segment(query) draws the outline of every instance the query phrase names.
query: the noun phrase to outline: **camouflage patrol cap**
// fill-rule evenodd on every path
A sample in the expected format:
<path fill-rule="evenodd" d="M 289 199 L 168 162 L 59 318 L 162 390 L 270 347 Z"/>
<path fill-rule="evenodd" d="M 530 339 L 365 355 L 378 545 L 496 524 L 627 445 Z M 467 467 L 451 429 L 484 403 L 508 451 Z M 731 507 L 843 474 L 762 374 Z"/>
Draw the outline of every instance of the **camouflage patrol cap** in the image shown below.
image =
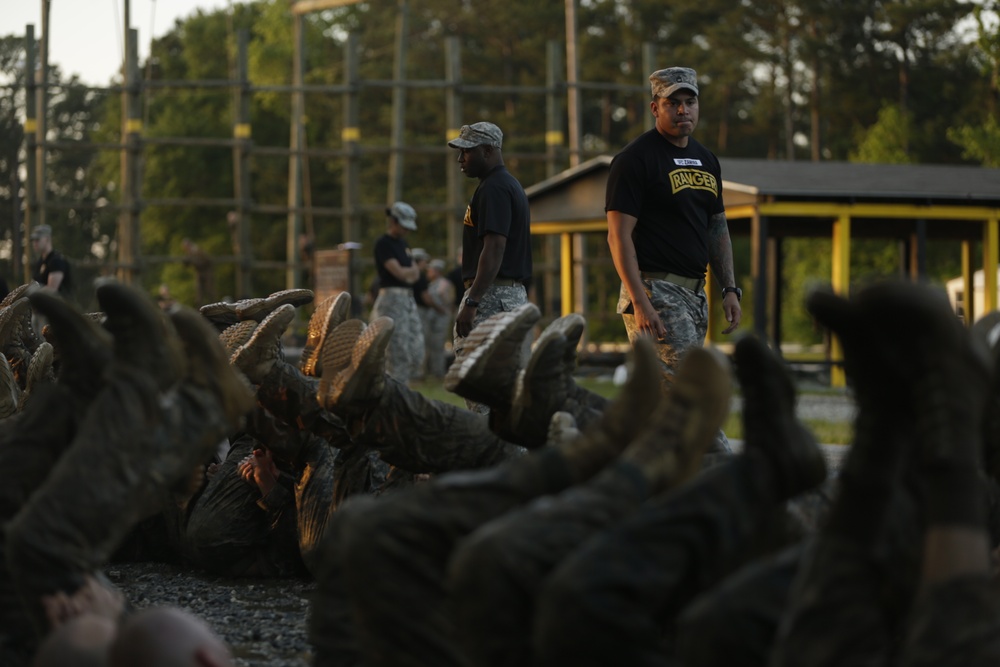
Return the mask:
<path fill-rule="evenodd" d="M 695 70 L 687 67 L 670 67 L 653 72 L 649 78 L 651 85 L 652 98 L 666 97 L 681 89 L 690 89 L 698 96 L 697 76 Z"/>
<path fill-rule="evenodd" d="M 482 145 L 487 145 L 499 148 L 502 146 L 503 134 L 500 128 L 496 125 L 489 122 L 482 121 L 469 125 L 463 125 L 460 130 L 457 138 L 448 142 L 448 146 L 454 148 L 471 148 Z"/>

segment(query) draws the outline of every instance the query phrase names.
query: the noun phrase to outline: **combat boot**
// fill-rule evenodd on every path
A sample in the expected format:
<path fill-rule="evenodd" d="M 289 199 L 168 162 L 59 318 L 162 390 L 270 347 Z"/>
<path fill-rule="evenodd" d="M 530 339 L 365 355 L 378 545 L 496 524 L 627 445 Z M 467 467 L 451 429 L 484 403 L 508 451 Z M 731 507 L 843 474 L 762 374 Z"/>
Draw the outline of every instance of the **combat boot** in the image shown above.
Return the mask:
<path fill-rule="evenodd" d="M 308 324 L 306 340 L 302 352 L 298 369 L 307 376 L 318 377 L 322 376 L 322 366 L 321 349 L 327 335 L 348 318 L 351 305 L 351 297 L 349 292 L 344 291 L 328 298 L 318 305 L 312 315 Z"/>
<path fill-rule="evenodd" d="M 732 391 L 729 361 L 713 348 L 691 348 L 680 360 L 670 391 L 661 398 L 660 404 L 648 422 L 647 428 L 623 452 L 621 458 L 637 465 L 649 481 L 654 492 L 675 488 L 694 477 L 700 470 L 703 456 L 713 441 L 729 410 Z"/>
<path fill-rule="evenodd" d="M 176 331 L 166 315 L 147 295 L 132 287 L 109 280 L 98 285 L 96 292 L 98 302 L 105 315 L 104 326 L 114 337 L 114 355 L 117 362 L 144 370 L 154 378 L 159 389 L 163 391 L 176 384 L 184 372 L 186 363 Z"/>
<path fill-rule="evenodd" d="M 231 359 L 237 350 L 248 342 L 257 328 L 258 324 L 256 321 L 250 320 L 235 323 L 218 334 L 219 340 L 227 354 L 227 358 Z"/>
<path fill-rule="evenodd" d="M 511 311 L 496 314 L 477 325 L 467 337 L 463 356 L 455 361 L 448 370 L 443 383 L 446 389 L 468 400 L 505 410 L 511 405 L 516 377 L 521 365 L 525 340 L 540 317 L 540 312 L 535 304 L 527 303 Z"/>
<path fill-rule="evenodd" d="M 16 414 L 20 410 L 21 391 L 15 379 L 9 363 L 4 355 L 0 353 L 0 420 L 4 420 Z"/>
<path fill-rule="evenodd" d="M 795 388 L 787 369 L 781 359 L 759 340 L 748 336 L 738 342 L 734 351 L 736 372 L 743 393 L 744 453 L 758 452 L 768 461 L 773 472 L 777 500 L 789 499 L 822 483 L 826 478 L 826 466 L 824 457 L 811 432 L 797 418 L 795 412 Z"/>
<path fill-rule="evenodd" d="M 53 370 L 53 346 L 47 342 L 42 342 L 37 348 L 28 366 L 27 373 L 26 386 L 19 399 L 18 410 L 22 409 L 31 395 L 44 385 L 54 383 L 55 377 Z"/>
<path fill-rule="evenodd" d="M 295 308 L 289 304 L 283 304 L 273 311 L 258 325 L 250 339 L 233 353 L 230 362 L 254 384 L 260 385 L 282 355 L 280 339 L 295 315 Z"/>
<path fill-rule="evenodd" d="M 57 383 L 67 386 L 89 399 L 95 395 L 103 384 L 103 376 L 107 371 L 113 358 L 112 335 L 91 318 L 81 313 L 61 298 L 42 289 L 29 293 L 30 304 L 47 319 L 51 330 L 51 342 L 58 359 Z"/>
<path fill-rule="evenodd" d="M 508 419 L 508 428 L 515 440 L 531 447 L 541 446 L 545 441 L 547 429 L 553 414 L 564 407 L 573 384 L 572 374 L 576 367 L 576 347 L 585 327 L 585 320 L 579 314 L 571 314 L 554 320 L 541 334 L 533 349 L 526 366 L 517 378 L 512 405 Z"/>
<path fill-rule="evenodd" d="M 380 398 L 385 385 L 385 372 L 386 350 L 394 328 L 393 319 L 386 317 L 378 317 L 365 328 L 353 347 L 350 363 L 334 375 L 325 393 L 319 397 L 320 403 L 332 411 L 363 409 Z M 331 357 L 331 369 L 336 363 Z M 324 374 L 332 371 L 328 369 Z"/>
<path fill-rule="evenodd" d="M 285 289 L 273 293 L 267 297 L 240 301 L 235 304 L 235 310 L 237 317 L 241 320 L 253 320 L 261 322 L 269 315 L 281 306 L 288 305 L 295 307 L 303 306 L 312 302 L 315 294 L 309 289 Z"/>
<path fill-rule="evenodd" d="M 650 342 L 639 338 L 628 357 L 629 375 L 617 398 L 611 401 L 599 419 L 584 429 L 580 436 L 556 448 L 565 456 L 576 482 L 581 482 L 590 478 L 610 462 L 616 459 L 624 448 L 636 438 L 659 403 L 661 378 L 656 352 Z"/>

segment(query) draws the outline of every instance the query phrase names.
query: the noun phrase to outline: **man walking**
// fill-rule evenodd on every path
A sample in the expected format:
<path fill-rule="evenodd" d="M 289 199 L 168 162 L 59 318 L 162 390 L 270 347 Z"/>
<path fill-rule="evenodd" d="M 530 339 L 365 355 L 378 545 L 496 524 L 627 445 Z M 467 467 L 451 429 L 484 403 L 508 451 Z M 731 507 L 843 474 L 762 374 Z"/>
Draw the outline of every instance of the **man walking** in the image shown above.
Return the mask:
<path fill-rule="evenodd" d="M 499 312 L 511 311 L 527 302 L 525 283 L 532 275 L 529 202 L 522 186 L 505 168 L 501 150 L 503 135 L 499 127 L 489 121 L 462 126 L 458 137 L 448 142 L 449 147 L 460 150 L 458 160 L 465 175 L 480 181 L 465 213 L 463 231 L 462 274 L 465 293 L 456 316 L 454 346 L 457 365 L 463 358 L 466 337 L 480 322 Z M 488 415 L 489 407 L 467 399 L 468 409 Z"/>
<path fill-rule="evenodd" d="M 721 167 L 715 155 L 692 137 L 699 118 L 697 72 L 687 67 L 672 67 L 656 71 L 650 76 L 652 99 L 650 106 L 656 126 L 631 142 L 615 157 L 611 165 L 606 194 L 608 240 L 614 263 L 622 282 L 617 312 L 622 315 L 630 341 L 645 335 L 656 341 L 665 384 L 670 384 L 679 357 L 690 348 L 703 345 L 707 331 L 708 305 L 704 290 L 706 265 L 710 265 L 722 289 L 723 307 L 728 326 L 722 333 L 729 334 L 740 325 L 742 290 L 735 285 L 731 240 L 723 204 Z"/>

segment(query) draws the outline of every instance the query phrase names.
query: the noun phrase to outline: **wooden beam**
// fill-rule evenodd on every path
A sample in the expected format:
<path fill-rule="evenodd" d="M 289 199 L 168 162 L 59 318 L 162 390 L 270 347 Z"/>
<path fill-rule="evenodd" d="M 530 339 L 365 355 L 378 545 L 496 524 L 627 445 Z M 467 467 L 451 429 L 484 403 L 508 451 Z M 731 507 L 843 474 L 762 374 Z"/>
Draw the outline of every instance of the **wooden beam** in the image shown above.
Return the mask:
<path fill-rule="evenodd" d="M 301 15 L 317 11 L 354 4 L 360 0 L 298 0 L 292 4 L 291 10 L 294 15 Z"/>

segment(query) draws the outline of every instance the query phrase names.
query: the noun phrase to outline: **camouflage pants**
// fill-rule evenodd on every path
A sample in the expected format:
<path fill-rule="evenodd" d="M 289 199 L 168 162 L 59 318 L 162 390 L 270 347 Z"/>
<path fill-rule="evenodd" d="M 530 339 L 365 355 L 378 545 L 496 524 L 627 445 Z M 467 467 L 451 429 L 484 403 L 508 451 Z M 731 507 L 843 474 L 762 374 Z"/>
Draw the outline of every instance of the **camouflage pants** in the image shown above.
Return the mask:
<path fill-rule="evenodd" d="M 386 373 L 403 383 L 407 383 L 413 378 L 422 377 L 424 360 L 424 347 L 423 328 L 411 288 L 392 287 L 380 289 L 371 311 L 371 320 L 381 316 L 392 317 L 395 326 L 387 349 L 386 366 Z"/>
<path fill-rule="evenodd" d="M 393 466 L 397 466 L 415 473 L 438 473 L 489 467 L 506 460 L 522 456 L 526 452 L 523 448 L 503 440 L 489 428 L 487 420 L 482 416 L 448 403 L 434 401 L 390 378 L 386 378 L 386 385 L 378 405 L 360 414 L 347 416 L 348 425 L 357 443 L 378 452 L 381 459 Z"/>
<path fill-rule="evenodd" d="M 536 601 L 533 633 L 534 665 L 670 665 L 672 633 L 677 616 L 691 601 L 754 556 L 760 535 L 769 534 L 778 512 L 766 473 L 769 464 L 755 456 L 739 456 L 702 472 L 698 478 L 672 492 L 653 497 L 628 516 L 585 541 L 559 563 L 541 585 Z"/>
<path fill-rule="evenodd" d="M 402 492 L 349 501 L 336 516 L 321 546 L 323 569 L 317 576 L 318 591 L 311 609 L 310 638 L 315 650 L 315 665 L 325 667 L 362 664 L 367 667 L 421 665 L 444 666 L 462 664 L 452 634 L 454 629 L 446 588 L 446 571 L 453 548 L 461 539 L 486 522 L 541 495 L 558 492 L 573 483 L 568 466 L 557 450 L 543 449 L 497 466 L 479 471 L 446 474 Z"/>
<path fill-rule="evenodd" d="M 708 324 L 708 303 L 704 291 L 694 291 L 665 280 L 643 280 L 645 291 L 667 331 L 666 336 L 655 343 L 665 387 L 669 387 L 681 357 L 691 348 L 704 346 Z M 617 311 L 622 317 L 630 343 L 634 344 L 636 339 L 641 335 L 637 328 L 630 296 L 624 284 L 621 285 Z M 720 429 L 711 452 L 716 453 L 728 453 L 732 451 L 725 433 Z"/>
<path fill-rule="evenodd" d="M 773 555 L 757 559 L 726 578 L 723 582 L 702 594 L 689 605 L 677 620 L 676 655 L 679 663 L 687 667 L 763 667 L 768 664 L 775 638 L 791 593 L 792 585 L 801 565 L 805 542 L 800 542 Z"/>
<path fill-rule="evenodd" d="M 628 524 L 647 502 L 656 507 L 668 499 L 649 499 L 647 484 L 637 469 L 623 461 L 607 468 L 586 484 L 575 486 L 555 496 L 543 497 L 485 524 L 457 545 L 450 563 L 448 584 L 456 627 L 456 640 L 472 664 L 483 666 L 536 664 L 533 649 L 538 598 L 546 590 L 548 577 L 589 540 L 618 525 Z M 659 593 L 665 605 L 678 610 L 693 593 L 680 584 L 688 577 L 704 587 L 747 552 L 747 536 L 758 531 L 770 517 L 744 507 L 768 504 L 748 477 L 759 474 L 758 462 L 725 463 L 733 466 L 726 474 L 716 471 L 693 483 L 689 492 L 681 492 L 678 507 L 658 513 L 664 522 L 651 532 L 663 531 L 666 539 L 675 540 L 662 564 L 664 568 L 678 567 L 678 572 L 659 575 L 650 580 L 666 587 Z M 748 647 L 768 651 L 789 591 L 793 570 L 768 568 L 735 595 L 719 596 L 707 603 L 701 617 L 725 616 L 730 646 L 740 648 L 728 657 L 746 654 Z M 640 558 L 631 553 L 619 561 L 627 569 Z M 737 492 L 719 499 L 718 487 Z M 654 616 L 653 622 L 667 626 L 671 620 Z M 621 599 L 615 610 L 629 608 L 629 602 Z M 694 644 L 702 646 L 707 633 L 701 633 Z M 716 546 L 728 546 L 730 553 L 714 551 Z M 666 662 L 669 653 L 664 650 L 656 659 Z M 615 570 L 608 577 L 625 576 Z M 634 664 L 623 660 L 606 664 Z M 597 622 L 590 630 L 601 633 Z"/>
<path fill-rule="evenodd" d="M 1000 664 L 1000 599 L 997 595 L 995 580 L 988 576 L 971 575 L 930 586 L 916 605 L 900 663 L 904 667 L 985 667 Z"/>
<path fill-rule="evenodd" d="M 445 355 L 445 343 L 448 337 L 448 329 L 453 317 L 450 313 L 441 313 L 431 308 L 420 308 L 424 329 L 425 353 L 425 362 L 426 374 L 431 377 L 443 378 L 446 372 Z"/>
<path fill-rule="evenodd" d="M 473 323 L 474 328 L 490 317 L 502 312 L 509 312 L 527 303 L 527 295 L 525 287 L 521 284 L 510 286 L 491 286 L 481 299 Z M 456 362 L 464 357 L 466 339 L 458 336 L 453 330 L 453 349 Z M 480 414 L 488 415 L 490 411 L 489 406 L 472 401 L 466 400 L 466 404 L 469 409 Z M 525 348 L 522 352 L 522 360 L 511 360 L 518 363 L 519 367 L 523 365 L 530 351 L 530 338 L 525 340 Z"/>

